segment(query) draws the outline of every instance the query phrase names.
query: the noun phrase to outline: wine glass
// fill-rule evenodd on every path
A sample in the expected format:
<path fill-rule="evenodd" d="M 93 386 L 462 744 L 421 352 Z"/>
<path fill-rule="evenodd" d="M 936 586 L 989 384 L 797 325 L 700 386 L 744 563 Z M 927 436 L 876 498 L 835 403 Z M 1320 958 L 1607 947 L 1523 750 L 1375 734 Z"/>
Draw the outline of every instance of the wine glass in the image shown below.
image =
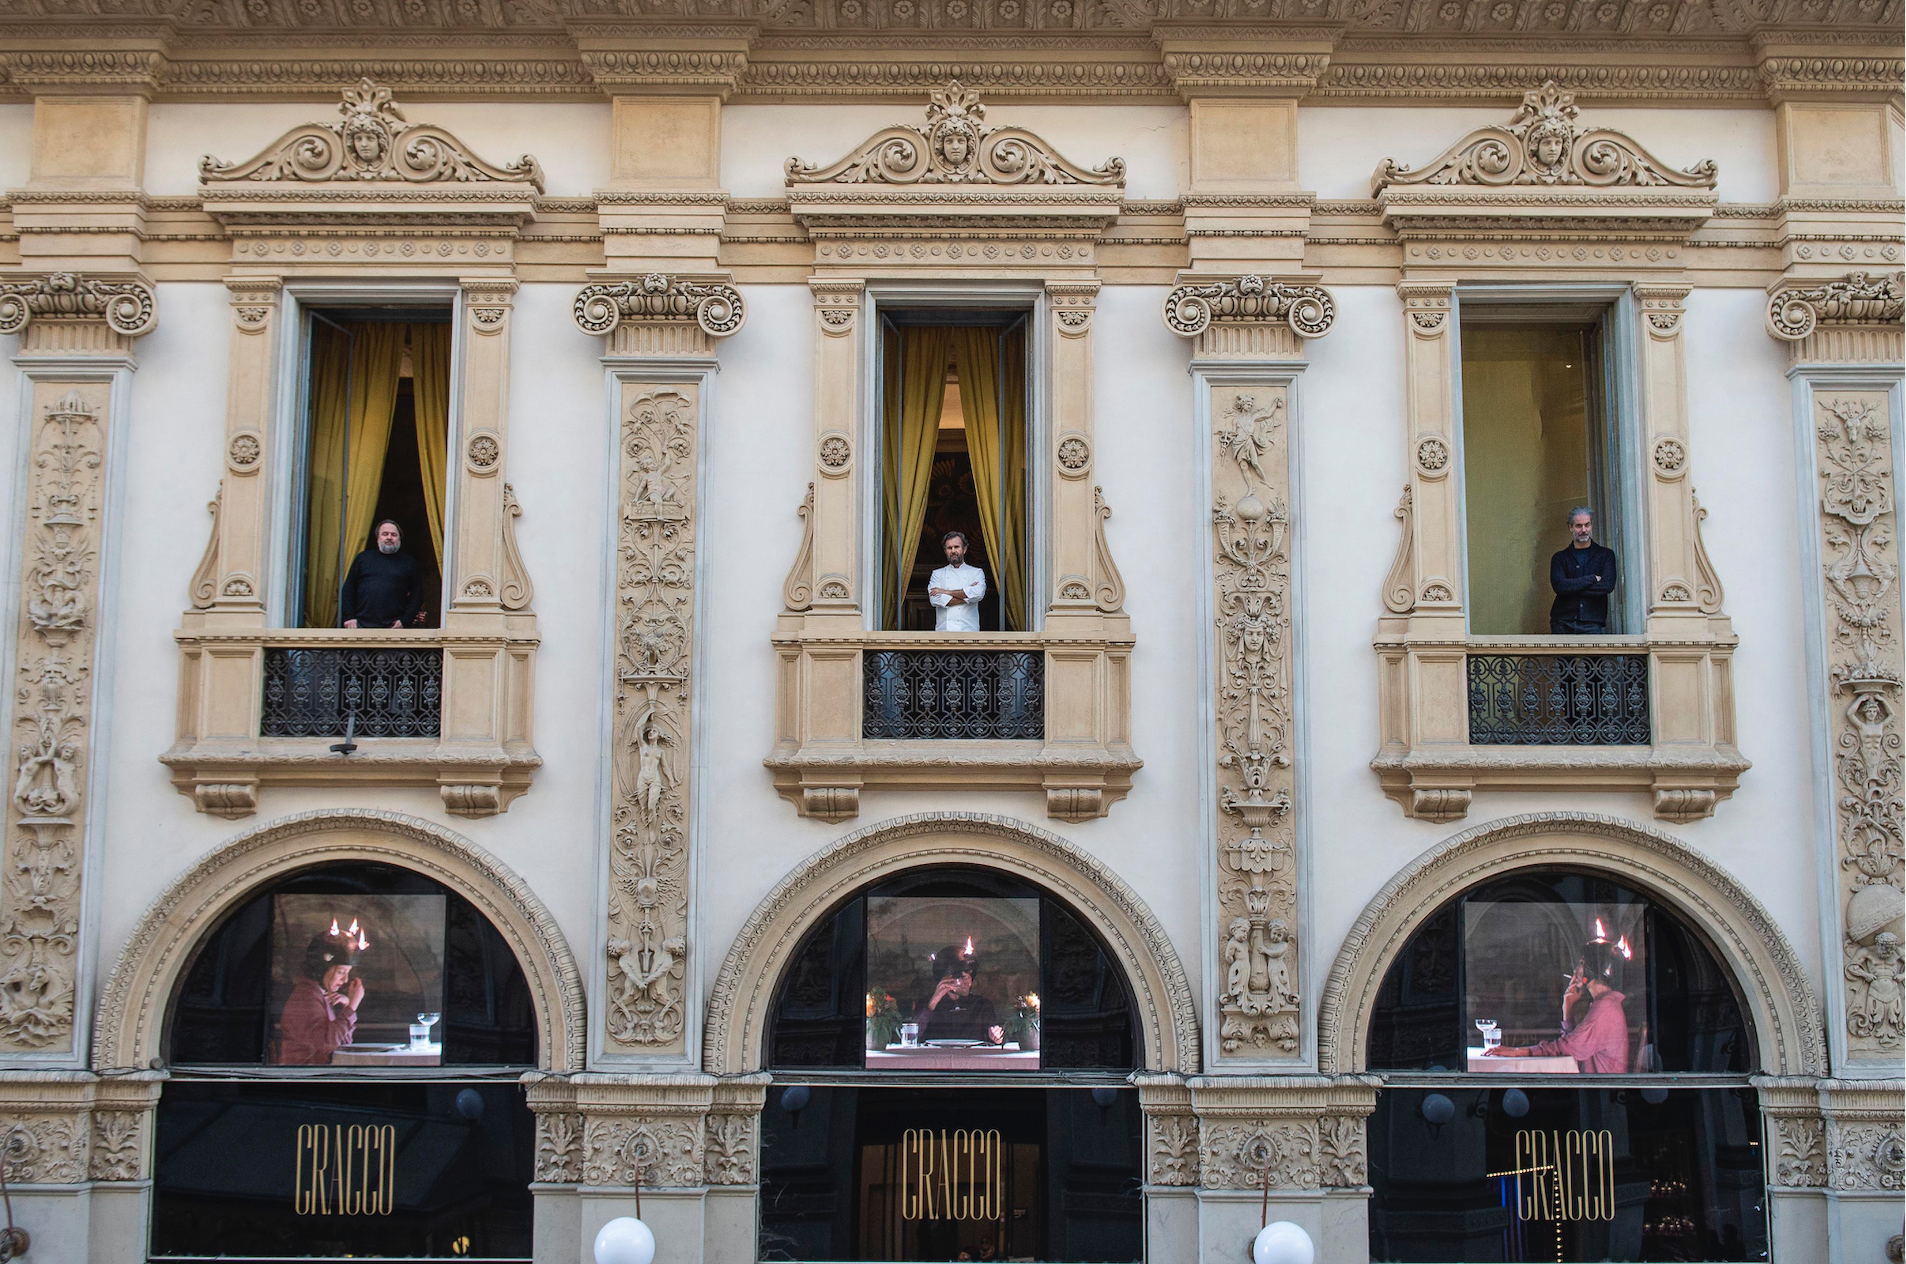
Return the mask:
<path fill-rule="evenodd" d="M 441 1012 L 420 1012 L 416 1015 L 417 1023 L 413 1027 L 413 1045 L 427 1045 L 430 1041 L 430 1034 L 433 1027 L 441 1018 Z M 419 1035 L 418 1028 L 421 1028 L 421 1039 L 414 1038 Z"/>

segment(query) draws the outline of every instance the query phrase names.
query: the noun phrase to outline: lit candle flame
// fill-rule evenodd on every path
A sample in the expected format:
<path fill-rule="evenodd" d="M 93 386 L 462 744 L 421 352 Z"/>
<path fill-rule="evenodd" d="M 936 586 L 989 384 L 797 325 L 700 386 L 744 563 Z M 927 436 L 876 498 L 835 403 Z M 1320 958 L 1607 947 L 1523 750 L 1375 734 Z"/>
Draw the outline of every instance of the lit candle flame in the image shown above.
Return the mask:
<path fill-rule="evenodd" d="M 1626 939 L 1625 935 L 1620 937 L 1615 949 L 1626 959 L 1632 959 L 1632 950 Z"/>
<path fill-rule="evenodd" d="M 974 942 L 971 936 L 968 936 L 965 943 L 965 947 L 962 955 L 969 959 L 974 956 L 975 951 Z"/>
<path fill-rule="evenodd" d="M 360 931 L 360 925 L 357 919 L 354 917 L 346 933 L 352 935 L 357 935 Z"/>
<path fill-rule="evenodd" d="M 358 935 L 358 942 L 357 944 L 359 951 L 367 950 L 369 946 L 368 939 L 361 930 Z"/>
<path fill-rule="evenodd" d="M 330 936 L 337 937 L 342 934 L 336 919 L 334 917 L 329 932 Z"/>
<path fill-rule="evenodd" d="M 1595 942 L 1606 942 L 1606 931 L 1602 920 L 1598 916 L 1595 920 Z"/>

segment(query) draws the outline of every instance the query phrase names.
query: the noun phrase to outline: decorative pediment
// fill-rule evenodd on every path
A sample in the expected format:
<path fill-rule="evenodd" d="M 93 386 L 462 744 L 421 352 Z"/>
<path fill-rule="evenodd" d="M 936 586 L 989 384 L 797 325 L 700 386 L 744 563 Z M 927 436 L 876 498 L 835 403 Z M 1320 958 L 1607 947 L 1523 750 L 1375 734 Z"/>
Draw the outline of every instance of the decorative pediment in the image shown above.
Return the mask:
<path fill-rule="evenodd" d="M 389 90 L 364 77 L 357 86 L 345 89 L 338 109 L 342 121 L 335 123 L 316 122 L 294 128 L 255 157 L 239 163 L 225 163 L 208 154 L 199 161 L 201 179 L 207 182 L 315 182 L 383 181 L 419 184 L 486 182 L 526 183 L 541 192 L 544 178 L 536 159 L 529 154 L 499 166 L 476 156 L 458 139 L 437 125 L 408 123 Z"/>
<path fill-rule="evenodd" d="M 1388 158 L 1380 164 L 1373 179 L 1373 196 L 1391 187 L 1420 185 L 1640 187 L 1661 186 L 1713 190 L 1717 181 L 1717 165 L 1710 159 L 1680 171 L 1671 169 L 1618 131 L 1583 127 L 1572 93 L 1563 92 L 1553 79 L 1525 95 L 1521 107 L 1505 126 L 1488 126 L 1472 132 L 1427 166 L 1417 171 Z"/>
<path fill-rule="evenodd" d="M 983 128 L 985 109 L 976 93 L 955 80 L 931 92 L 925 128 L 898 124 L 876 134 L 849 155 L 825 167 L 807 164 L 792 156 L 786 162 L 788 187 L 810 184 L 957 185 L 1091 185 L 1123 188 L 1125 161 L 1116 157 L 1089 170 L 1059 155 L 1043 139 L 1020 127 Z"/>

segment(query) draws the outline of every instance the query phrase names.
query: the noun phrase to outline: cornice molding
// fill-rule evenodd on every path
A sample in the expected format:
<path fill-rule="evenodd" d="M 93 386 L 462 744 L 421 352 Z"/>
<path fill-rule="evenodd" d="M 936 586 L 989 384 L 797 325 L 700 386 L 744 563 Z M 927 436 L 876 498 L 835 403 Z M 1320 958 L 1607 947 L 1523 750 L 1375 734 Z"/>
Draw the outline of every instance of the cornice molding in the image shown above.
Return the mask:
<path fill-rule="evenodd" d="M 1854 271 L 1840 279 L 1809 285 L 1803 280 L 1782 283 L 1770 294 L 1764 320 L 1769 334 L 1782 341 L 1797 342 L 1809 337 L 1819 326 L 1899 325 L 1906 314 L 1906 272 L 1875 276 L 1865 271 Z"/>
<path fill-rule="evenodd" d="M 1770 56 L 1760 62 L 1757 69 L 1767 95 L 1777 100 L 1793 94 L 1879 94 L 1897 98 L 1906 75 L 1906 59 L 1896 56 L 1846 57 L 1797 56 Z"/>
<path fill-rule="evenodd" d="M 409 123 L 393 100 L 391 90 L 366 78 L 341 93 L 338 123 L 313 123 L 294 128 L 251 159 L 228 164 L 208 155 L 199 161 L 200 179 L 208 184 L 231 182 L 274 182 L 336 184 L 371 182 L 410 184 L 469 183 L 521 183 L 543 191 L 542 169 L 531 154 L 498 166 L 478 157 L 451 133 L 432 124 Z"/>
<path fill-rule="evenodd" d="M 982 127 L 985 111 L 978 94 L 955 79 L 931 91 L 926 126 L 898 125 L 881 130 L 845 157 L 824 166 L 805 163 L 793 156 L 786 161 L 786 183 L 789 187 L 831 185 L 963 186 L 976 184 L 1015 187 L 1078 185 L 1123 188 L 1125 161 L 1117 157 L 1089 170 L 1059 155 L 1046 141 L 1021 127 Z"/>
<path fill-rule="evenodd" d="M 1520 97 L 1529 82 L 1547 78 L 1579 98 L 1633 100 L 1762 100 L 1766 91 L 1760 76 L 1752 66 L 1700 65 L 1612 66 L 1593 61 L 1571 66 L 1557 66 L 1553 61 L 1489 63 L 1471 53 L 1465 62 L 1428 64 L 1406 61 L 1344 63 L 1340 56 L 1324 71 L 1311 95 L 1322 98 L 1493 101 Z"/>
<path fill-rule="evenodd" d="M 1473 186 L 1567 186 L 1606 187 L 1659 186 L 1713 189 L 1717 183 L 1718 166 L 1710 159 L 1680 172 L 1670 169 L 1625 135 L 1612 130 L 1583 128 L 1573 96 L 1551 79 L 1525 94 L 1520 108 L 1506 125 L 1477 128 L 1419 171 L 1387 158 L 1379 165 L 1371 183 L 1373 196 L 1393 187 L 1456 185 Z"/>
<path fill-rule="evenodd" d="M 150 332 L 156 325 L 156 301 L 152 287 L 137 279 L 92 277 L 70 272 L 57 272 L 8 280 L 0 273 L 0 334 L 18 334 L 36 318 L 68 320 L 101 320 L 114 332 L 131 339 Z"/>
<path fill-rule="evenodd" d="M 626 320 L 682 324 L 692 322 L 710 337 L 727 337 L 738 331 L 746 321 L 746 306 L 739 292 L 724 281 L 653 273 L 636 280 L 590 284 L 579 290 L 571 310 L 578 328 L 589 335 L 608 335 Z"/>

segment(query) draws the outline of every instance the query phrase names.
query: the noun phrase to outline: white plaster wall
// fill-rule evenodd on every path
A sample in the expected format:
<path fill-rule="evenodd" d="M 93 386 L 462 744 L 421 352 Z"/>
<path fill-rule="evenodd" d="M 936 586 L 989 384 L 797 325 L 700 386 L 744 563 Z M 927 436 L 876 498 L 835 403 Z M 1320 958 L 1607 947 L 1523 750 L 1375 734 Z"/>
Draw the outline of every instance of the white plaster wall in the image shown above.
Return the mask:
<path fill-rule="evenodd" d="M 1188 112 L 1178 106 L 1107 106 L 1091 108 L 1021 105 L 1009 102 L 988 105 L 985 126 L 1022 126 L 1043 137 L 1062 157 L 1091 169 L 1116 156 L 1126 159 L 1126 196 L 1137 199 L 1177 197 L 1189 179 Z M 785 192 L 785 161 L 792 155 L 809 164 L 826 165 L 846 156 L 876 132 L 895 124 L 925 126 L 925 106 L 898 105 L 858 106 L 793 105 L 729 106 L 723 112 L 721 183 L 732 196 L 744 198 L 779 197 Z"/>
<path fill-rule="evenodd" d="M 400 98 L 397 103 L 409 122 L 444 126 L 478 157 L 495 164 L 509 163 L 528 153 L 537 159 L 545 174 L 545 192 L 552 196 L 587 196 L 608 184 L 610 153 L 610 106 L 605 103 L 498 103 L 408 102 Z M 313 122 L 330 123 L 339 120 L 336 104 L 311 102 L 267 102 L 238 104 L 154 104 L 150 109 L 147 144 L 145 188 L 153 196 L 186 196 L 198 192 L 198 160 L 208 153 L 227 163 L 250 159 L 292 128 Z"/>
<path fill-rule="evenodd" d="M 1420 169 L 1476 127 L 1507 124 L 1514 108 L 1345 106 L 1299 109 L 1299 183 L 1322 199 L 1361 199 L 1371 197 L 1371 175 L 1386 157 Z M 1775 130 L 1771 109 L 1607 109 L 1590 105 L 1581 110 L 1585 126 L 1623 131 L 1661 161 L 1678 170 L 1712 157 L 1719 165 L 1718 194 L 1722 202 L 1769 203 L 1778 195 Z"/>
<path fill-rule="evenodd" d="M 22 104 L 0 104 L 0 189 L 10 189 L 25 185 L 30 177 L 32 146 L 33 107 L 30 103 Z"/>

